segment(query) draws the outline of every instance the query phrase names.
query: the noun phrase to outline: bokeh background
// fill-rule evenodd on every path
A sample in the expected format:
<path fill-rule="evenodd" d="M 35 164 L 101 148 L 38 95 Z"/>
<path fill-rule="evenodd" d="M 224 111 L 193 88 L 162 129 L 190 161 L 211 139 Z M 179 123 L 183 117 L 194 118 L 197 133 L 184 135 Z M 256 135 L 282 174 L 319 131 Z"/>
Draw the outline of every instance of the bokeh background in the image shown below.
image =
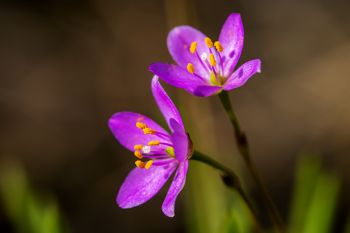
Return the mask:
<path fill-rule="evenodd" d="M 67 1 L 45 0 L 1 0 L 0 5 L 0 160 L 3 169 L 9 161 L 18 163 L 25 170 L 27 179 L 36 191 L 55 199 L 64 223 L 71 232 L 212 232 L 220 232 L 221 220 L 225 218 L 228 193 L 215 172 L 211 168 L 191 162 L 188 182 L 178 200 L 175 219 L 163 217 L 160 208 L 166 189 L 145 205 L 131 210 L 119 209 L 114 200 L 116 192 L 130 169 L 134 167 L 132 154 L 120 146 L 114 139 L 107 126 L 107 120 L 114 112 L 127 110 L 143 113 L 164 124 L 150 92 L 151 73 L 146 68 L 153 61 L 171 61 L 166 48 L 166 34 L 174 25 L 189 24 L 197 27 L 211 37 L 216 38 L 225 19 L 231 11 L 241 13 L 245 29 L 245 46 L 240 63 L 253 58 L 262 59 L 262 73 L 251 79 L 245 86 L 230 93 L 237 113 L 250 141 L 253 157 L 285 221 L 287 221 L 293 190 L 294 171 L 301 153 L 312 153 L 322 160 L 324 167 L 339 177 L 341 184 L 335 222 L 331 232 L 338 232 L 344 226 L 350 203 L 350 155 L 350 106 L 350 70 L 350 2 L 345 0 L 330 1 L 326 0 L 293 1 L 209 0 L 146 0 L 113 1 L 109 0 Z M 258 194 L 237 152 L 229 123 L 217 97 L 206 99 L 191 96 L 183 91 L 164 85 L 180 109 L 196 147 L 237 170 L 247 184 L 247 188 L 260 206 Z M 0 203 L 0 232 L 14 233 L 16 228 L 6 212 L 5 203 Z"/>

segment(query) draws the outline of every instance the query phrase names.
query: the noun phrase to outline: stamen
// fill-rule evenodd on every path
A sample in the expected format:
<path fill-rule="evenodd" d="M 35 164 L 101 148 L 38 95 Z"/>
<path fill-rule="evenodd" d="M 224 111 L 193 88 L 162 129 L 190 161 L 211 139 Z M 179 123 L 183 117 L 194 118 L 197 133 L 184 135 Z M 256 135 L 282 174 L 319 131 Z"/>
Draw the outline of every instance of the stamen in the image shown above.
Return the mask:
<path fill-rule="evenodd" d="M 208 48 L 212 48 L 213 47 L 213 43 L 211 39 L 208 37 L 206 37 L 205 40 L 205 42 Z"/>
<path fill-rule="evenodd" d="M 145 154 L 146 154 L 150 153 L 151 149 L 151 147 L 149 146 L 145 146 L 142 148 L 142 152 Z"/>
<path fill-rule="evenodd" d="M 143 146 L 142 144 L 136 144 L 138 145 L 134 145 L 134 150 L 140 150 L 144 147 Z"/>
<path fill-rule="evenodd" d="M 170 147 L 167 147 L 165 151 L 166 151 L 167 154 L 171 157 L 175 157 L 175 155 L 174 148 L 169 146 Z"/>
<path fill-rule="evenodd" d="M 193 74 L 195 70 L 194 71 L 194 67 L 193 64 L 189 63 L 187 65 L 187 71 L 192 74 Z"/>
<path fill-rule="evenodd" d="M 148 145 L 151 146 L 156 146 L 160 145 L 160 141 L 156 140 L 155 140 L 148 142 Z"/>
<path fill-rule="evenodd" d="M 143 157 L 142 154 L 139 150 L 135 150 L 134 154 L 135 156 L 136 157 L 140 159 L 144 158 Z"/>
<path fill-rule="evenodd" d="M 149 162 L 148 160 L 144 166 L 145 169 L 149 169 L 152 165 L 153 164 L 153 160 L 149 160 Z"/>
<path fill-rule="evenodd" d="M 140 168 L 144 168 L 145 167 L 145 163 L 140 160 L 136 160 L 135 163 L 136 167 Z"/>
<path fill-rule="evenodd" d="M 214 44 L 215 47 L 218 52 L 223 52 L 223 48 L 220 42 L 218 41 L 217 40 Z"/>
<path fill-rule="evenodd" d="M 211 66 L 216 66 L 216 61 L 214 56 L 215 55 L 211 53 L 209 56 L 209 61 Z"/>
<path fill-rule="evenodd" d="M 148 128 L 147 127 L 147 125 L 139 121 L 137 122 L 136 123 L 136 127 L 140 129 Z"/>
<path fill-rule="evenodd" d="M 190 47 L 190 51 L 193 55 L 196 51 L 197 45 L 197 42 L 195 41 L 191 43 Z"/>
<path fill-rule="evenodd" d="M 143 128 L 143 133 L 146 134 L 154 134 L 155 132 L 156 131 L 152 129 L 147 127 L 148 128 Z"/>

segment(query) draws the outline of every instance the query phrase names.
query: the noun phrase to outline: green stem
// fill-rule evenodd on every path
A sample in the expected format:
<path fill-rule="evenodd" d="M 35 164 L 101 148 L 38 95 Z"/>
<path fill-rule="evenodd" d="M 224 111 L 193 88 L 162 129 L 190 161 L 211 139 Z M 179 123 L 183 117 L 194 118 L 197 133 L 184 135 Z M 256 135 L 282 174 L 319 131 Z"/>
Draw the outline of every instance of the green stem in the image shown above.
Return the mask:
<path fill-rule="evenodd" d="M 222 104 L 228 116 L 234 130 L 235 137 L 238 149 L 244 160 L 252 176 L 259 188 L 265 201 L 264 202 L 269 214 L 270 218 L 278 231 L 278 232 L 282 233 L 286 232 L 284 225 L 275 205 L 267 189 L 259 175 L 256 168 L 255 164 L 252 162 L 250 154 L 248 141 L 246 136 L 242 130 L 241 130 L 239 122 L 235 114 L 230 100 L 227 92 L 223 91 L 219 95 Z"/>
<path fill-rule="evenodd" d="M 243 200 L 246 204 L 252 215 L 256 229 L 256 232 L 262 233 L 263 231 L 262 225 L 260 223 L 257 212 L 256 211 L 251 202 L 244 191 L 241 185 L 241 183 L 238 176 L 234 173 L 234 171 L 230 169 L 208 156 L 200 152 L 196 151 L 194 151 L 194 153 L 191 158 L 191 160 L 194 160 L 202 162 L 216 169 L 221 171 L 223 173 L 222 176 L 224 182 L 229 188 L 237 191 Z"/>

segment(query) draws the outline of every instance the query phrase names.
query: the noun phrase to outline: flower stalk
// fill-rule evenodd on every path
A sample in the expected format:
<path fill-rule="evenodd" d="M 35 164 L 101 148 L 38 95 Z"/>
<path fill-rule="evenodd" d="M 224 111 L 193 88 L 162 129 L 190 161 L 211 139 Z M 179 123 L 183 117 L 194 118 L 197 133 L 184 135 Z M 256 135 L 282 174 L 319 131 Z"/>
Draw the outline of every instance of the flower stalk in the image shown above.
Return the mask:
<path fill-rule="evenodd" d="M 255 165 L 251 158 L 250 154 L 248 141 L 246 135 L 241 129 L 238 119 L 236 116 L 227 92 L 225 90 L 218 94 L 218 95 L 223 106 L 228 116 L 230 121 L 233 128 L 237 146 L 239 151 L 243 158 L 246 165 L 262 194 L 263 199 L 271 220 L 275 226 L 279 233 L 286 233 L 284 225 L 276 207 L 267 189 L 258 173 Z"/>
<path fill-rule="evenodd" d="M 234 172 L 234 171 L 218 162 L 210 157 L 198 151 L 194 151 L 193 156 L 189 159 L 199 161 L 208 165 L 222 172 L 222 177 L 224 182 L 226 186 L 233 190 L 237 191 L 247 206 L 251 213 L 256 230 L 256 232 L 263 233 L 263 229 L 261 224 L 259 220 L 258 214 L 253 205 L 246 194 L 242 186 L 239 178 Z"/>

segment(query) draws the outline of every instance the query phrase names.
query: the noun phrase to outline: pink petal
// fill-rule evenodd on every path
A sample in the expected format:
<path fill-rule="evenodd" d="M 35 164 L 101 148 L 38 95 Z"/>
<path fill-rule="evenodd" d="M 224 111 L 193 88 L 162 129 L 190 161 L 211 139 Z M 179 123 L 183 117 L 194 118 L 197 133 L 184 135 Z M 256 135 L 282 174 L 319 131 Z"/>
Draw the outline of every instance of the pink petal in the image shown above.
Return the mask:
<path fill-rule="evenodd" d="M 236 70 L 227 80 L 224 85 L 224 90 L 228 91 L 239 87 L 245 84 L 247 80 L 255 74 L 260 72 L 261 70 L 261 63 L 260 59 L 254 59 L 256 60 L 252 60 L 245 63 Z"/>
<path fill-rule="evenodd" d="M 219 92 L 222 88 L 221 86 L 211 86 L 205 85 L 207 86 L 199 86 L 194 90 L 194 94 L 197 96 L 202 97 L 206 97 L 211 96 Z"/>
<path fill-rule="evenodd" d="M 244 36 L 244 30 L 240 14 L 233 13 L 228 16 L 222 28 L 220 33 L 219 40 L 222 45 L 224 49 L 223 53 L 222 53 L 225 58 L 224 73 L 225 78 L 230 74 L 231 74 L 235 67 L 240 57 L 243 48 Z"/>
<path fill-rule="evenodd" d="M 152 80 L 152 91 L 154 98 L 168 125 L 170 129 L 171 129 L 173 133 L 175 130 L 170 123 L 172 119 L 176 121 L 181 128 L 184 133 L 185 131 L 184 126 L 179 112 L 175 105 L 167 94 L 164 90 L 162 86 L 160 84 L 157 76 L 154 76 Z"/>
<path fill-rule="evenodd" d="M 190 93 L 193 94 L 197 87 L 199 86 L 206 85 L 207 81 L 203 78 L 201 78 L 189 73 L 187 70 L 179 66 L 170 64 L 160 63 L 154 63 L 149 66 L 149 70 L 152 72 L 165 82 L 175 87 L 184 89 Z"/>
<path fill-rule="evenodd" d="M 146 145 L 149 141 L 154 140 L 158 140 L 162 142 L 166 142 L 169 141 L 169 134 L 160 126 L 155 122 L 146 116 L 137 113 L 131 112 L 120 112 L 113 115 L 109 120 L 108 125 L 112 132 L 115 137 L 119 142 L 121 144 L 129 150 L 134 151 L 134 145 L 139 144 Z M 167 136 L 163 137 L 156 135 L 149 134 L 145 135 L 142 130 L 136 127 L 136 121 L 141 121 L 151 128 Z"/>
<path fill-rule="evenodd" d="M 181 131 L 175 131 L 171 136 L 171 140 L 173 144 L 175 155 L 177 160 L 181 161 L 179 162 L 186 160 L 187 158 L 189 147 L 189 139 L 185 131 L 179 130 Z"/>
<path fill-rule="evenodd" d="M 196 73 L 203 77 L 207 76 L 207 71 L 202 65 L 195 54 L 190 53 L 189 48 L 192 42 L 197 41 L 197 49 L 199 56 L 204 52 L 208 53 L 208 49 L 205 44 L 204 40 L 206 36 L 201 32 L 194 28 L 189 26 L 178 26 L 171 30 L 168 35 L 167 41 L 168 49 L 175 62 L 185 69 L 188 63 L 193 63 Z"/>
<path fill-rule="evenodd" d="M 174 211 L 175 209 L 175 202 L 177 197 L 182 190 L 185 184 L 188 167 L 188 160 L 186 160 L 180 164 L 178 168 L 173 181 L 170 187 L 162 206 L 162 210 L 165 215 L 169 217 L 174 217 L 175 215 Z"/>
<path fill-rule="evenodd" d="M 159 192 L 159 191 L 163 186 L 174 171 L 176 167 L 175 163 L 172 163 L 166 166 L 151 166 L 149 169 L 135 168 L 129 173 L 119 190 L 116 200 L 117 204 L 122 208 L 131 208 L 142 204 L 146 202 Z"/>

